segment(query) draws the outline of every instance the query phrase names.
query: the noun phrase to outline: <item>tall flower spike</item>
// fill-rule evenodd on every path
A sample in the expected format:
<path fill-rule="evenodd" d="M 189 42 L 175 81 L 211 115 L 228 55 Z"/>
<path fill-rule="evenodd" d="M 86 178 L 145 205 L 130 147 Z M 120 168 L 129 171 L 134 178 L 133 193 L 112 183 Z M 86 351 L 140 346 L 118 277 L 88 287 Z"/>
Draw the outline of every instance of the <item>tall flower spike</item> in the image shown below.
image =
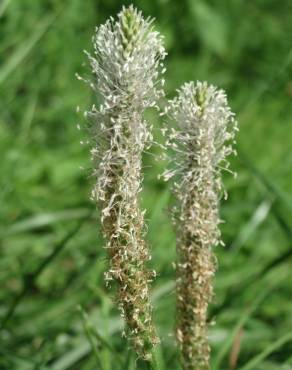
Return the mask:
<path fill-rule="evenodd" d="M 225 93 L 206 83 L 196 82 L 191 82 L 183 85 L 178 91 L 178 96 L 171 101 L 166 110 L 171 120 L 176 122 L 176 127 L 168 129 L 168 139 L 167 144 L 174 153 L 174 163 L 173 168 L 165 172 L 163 177 L 167 180 L 175 174 L 174 192 L 177 200 L 177 204 L 173 212 L 173 219 L 177 232 L 177 328 L 176 333 L 178 342 L 181 349 L 183 366 L 185 370 L 202 370 L 209 369 L 210 348 L 208 342 L 207 310 L 213 294 L 213 286 L 212 282 L 216 266 L 216 259 L 211 248 L 221 242 L 220 233 L 218 226 L 220 222 L 218 211 L 220 196 L 222 192 L 221 169 L 228 168 L 227 156 L 234 152 L 232 145 L 237 128 L 236 123 L 228 105 Z"/>
<path fill-rule="evenodd" d="M 94 105 L 87 115 L 90 122 L 90 134 L 93 146 L 92 152 L 93 174 L 96 179 L 96 184 L 93 190 L 93 197 L 97 202 L 101 212 L 101 223 L 111 265 L 106 275 L 106 281 L 116 280 L 118 289 L 118 305 L 126 324 L 126 334 L 140 357 L 150 361 L 152 348 L 158 341 L 152 319 L 152 306 L 150 300 L 149 285 L 156 273 L 147 269 L 146 265 L 150 258 L 150 254 L 144 240 L 145 229 L 144 220 L 144 212 L 139 207 L 139 196 L 142 181 L 141 166 L 142 151 L 151 144 L 151 129 L 142 115 L 145 108 L 156 106 L 156 102 L 163 94 L 163 80 L 159 77 L 163 67 L 162 62 L 166 54 L 160 34 L 154 31 L 152 25 L 153 19 L 144 19 L 141 13 L 131 6 L 121 10 L 116 21 L 112 18 L 96 29 L 96 33 L 93 38 L 94 56 L 88 55 L 95 78 L 90 84 L 100 96 L 101 104 L 97 110 Z"/>

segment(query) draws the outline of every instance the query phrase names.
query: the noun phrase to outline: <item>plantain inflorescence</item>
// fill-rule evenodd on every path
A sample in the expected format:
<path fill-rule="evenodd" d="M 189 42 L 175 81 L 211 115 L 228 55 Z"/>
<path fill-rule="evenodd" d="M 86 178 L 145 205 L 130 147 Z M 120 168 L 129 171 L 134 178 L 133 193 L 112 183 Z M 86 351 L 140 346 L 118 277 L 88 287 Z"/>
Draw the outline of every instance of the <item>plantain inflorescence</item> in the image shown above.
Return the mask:
<path fill-rule="evenodd" d="M 106 274 L 106 282 L 114 280 L 117 284 L 118 294 L 117 301 L 126 325 L 126 334 L 139 356 L 150 361 L 152 349 L 159 341 L 153 324 L 149 288 L 155 272 L 148 270 L 147 263 L 150 259 L 150 253 L 144 240 L 145 233 L 144 212 L 139 205 L 139 195 L 143 176 L 141 170 L 142 153 L 152 143 L 151 127 L 143 118 L 143 111 L 149 107 L 157 107 L 157 101 L 164 95 L 163 88 L 164 81 L 161 76 L 164 72 L 163 61 L 166 55 L 162 36 L 152 28 L 153 19 L 143 19 L 143 15 L 132 6 L 122 9 L 115 21 L 112 17 L 104 24 L 98 27 L 93 38 L 94 56 L 88 55 L 95 80 L 88 82 L 99 95 L 101 103 L 97 109 L 95 104 L 87 114 L 92 142 L 91 154 L 93 165 L 93 175 L 96 180 L 92 195 L 100 208 L 102 228 L 111 267 Z"/>
<path fill-rule="evenodd" d="M 212 282 L 216 267 L 216 259 L 213 253 L 213 247 L 222 243 L 218 226 L 220 222 L 219 213 L 219 202 L 223 189 L 221 178 L 221 169 L 228 169 L 229 164 L 226 158 L 235 151 L 232 146 L 237 126 L 234 116 L 229 107 L 225 93 L 215 87 L 204 82 L 190 82 L 183 85 L 178 91 L 178 96 L 168 103 L 166 112 L 173 124 L 163 130 L 167 137 L 167 145 L 173 153 L 172 160 L 173 166 L 163 173 L 166 180 L 174 176 L 173 190 L 176 197 L 176 204 L 172 214 L 177 233 L 177 252 L 178 258 L 176 266 L 177 276 L 177 325 L 176 334 L 178 343 L 181 349 L 183 366 L 185 370 L 202 370 L 209 369 L 210 348 L 208 342 L 207 309 L 213 295 L 213 286 Z"/>

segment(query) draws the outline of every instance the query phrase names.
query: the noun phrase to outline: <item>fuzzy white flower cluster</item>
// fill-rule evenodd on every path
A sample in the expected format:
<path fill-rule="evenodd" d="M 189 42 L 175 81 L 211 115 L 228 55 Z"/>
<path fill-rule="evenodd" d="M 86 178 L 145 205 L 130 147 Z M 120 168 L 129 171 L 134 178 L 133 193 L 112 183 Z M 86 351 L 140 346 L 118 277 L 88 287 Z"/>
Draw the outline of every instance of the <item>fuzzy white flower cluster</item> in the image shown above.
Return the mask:
<path fill-rule="evenodd" d="M 211 170 L 215 177 L 219 190 L 221 190 L 221 178 L 220 174 L 222 169 L 229 170 L 229 163 L 226 158 L 231 154 L 236 153 L 233 146 L 236 131 L 238 130 L 234 115 L 229 108 L 226 95 L 224 91 L 199 80 L 196 84 L 192 81 L 183 85 L 178 91 L 178 96 L 171 100 L 165 110 L 164 114 L 168 114 L 171 120 L 176 122 L 175 127 L 167 128 L 163 128 L 163 133 L 167 137 L 166 146 L 172 148 L 175 152 L 175 166 L 164 172 L 163 176 L 167 180 L 176 174 L 197 174 L 199 179 L 203 168 Z"/>
<path fill-rule="evenodd" d="M 96 33 L 93 38 L 94 48 L 94 56 L 88 55 L 95 79 L 90 84 L 100 95 L 101 103 L 98 109 L 94 106 L 87 114 L 91 121 L 91 138 L 93 143 L 92 156 L 96 185 L 93 191 L 93 198 L 97 200 L 101 213 L 102 228 L 110 261 L 110 268 L 106 276 L 107 281 L 116 280 L 118 288 L 118 304 L 126 324 L 126 334 L 140 356 L 146 359 L 151 359 L 151 349 L 158 341 L 152 321 L 152 307 L 150 301 L 149 284 L 154 276 L 154 272 L 148 270 L 146 265 L 151 256 L 144 240 L 145 229 L 144 220 L 144 213 L 139 206 L 139 196 L 142 181 L 141 164 L 142 153 L 151 142 L 151 128 L 142 116 L 144 109 L 157 106 L 157 101 L 163 94 L 163 79 L 160 77 L 164 71 L 162 62 L 166 54 L 160 34 L 153 30 L 151 18 L 144 19 L 141 13 L 131 6 L 121 10 L 117 20 L 111 19 L 96 29 Z"/>
<path fill-rule="evenodd" d="M 194 370 L 204 370 L 209 368 L 209 354 L 210 350 L 207 337 L 207 309 L 213 294 L 213 287 L 212 280 L 217 262 L 211 248 L 221 242 L 219 227 L 219 202 L 222 190 L 221 170 L 230 167 L 226 157 L 235 151 L 232 146 L 237 127 L 234 115 L 230 110 L 225 93 L 211 85 L 199 82 L 191 82 L 183 85 L 178 91 L 178 96 L 169 102 L 166 112 L 175 125 L 164 130 L 167 137 L 167 145 L 173 151 L 172 168 L 164 172 L 165 179 L 175 176 L 174 190 L 177 200 L 177 205 L 174 209 L 173 218 L 177 231 L 177 338 L 182 351 L 182 360 L 185 369 Z"/>
<path fill-rule="evenodd" d="M 94 86 L 103 99 L 103 104 L 100 109 L 102 115 L 108 109 L 112 109 L 116 107 L 122 107 L 127 111 L 141 111 L 148 107 L 155 106 L 159 98 L 164 95 L 163 89 L 164 81 L 160 76 L 165 71 L 162 61 L 165 58 L 166 54 L 163 44 L 163 38 L 159 33 L 153 30 L 152 22 L 155 20 L 151 18 L 144 19 L 141 13 L 131 6 L 128 8 L 124 8 L 118 15 L 117 22 L 112 17 L 104 24 L 96 28 L 96 33 L 93 38 L 94 50 L 94 57 L 89 56 L 93 72 L 96 77 Z"/>

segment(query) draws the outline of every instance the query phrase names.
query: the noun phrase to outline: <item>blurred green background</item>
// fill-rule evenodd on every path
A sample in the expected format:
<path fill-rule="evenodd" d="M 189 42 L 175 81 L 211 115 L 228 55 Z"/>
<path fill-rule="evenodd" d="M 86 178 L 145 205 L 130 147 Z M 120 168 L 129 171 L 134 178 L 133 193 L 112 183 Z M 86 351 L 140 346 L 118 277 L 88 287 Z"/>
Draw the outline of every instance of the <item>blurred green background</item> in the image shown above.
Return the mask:
<path fill-rule="evenodd" d="M 142 364 L 136 363 L 120 333 L 122 325 L 110 291 L 104 285 L 103 276 L 107 263 L 95 207 L 89 200 L 91 184 L 88 148 L 79 142 L 86 139 L 86 133 L 75 128 L 77 123 L 84 125 L 83 117 L 75 113 L 77 105 L 84 112 L 95 100 L 87 86 L 75 78 L 76 72 L 86 77 L 90 72 L 83 50 L 92 50 L 91 39 L 94 27 L 119 11 L 124 3 L 114 0 L 0 0 L 0 197 L 1 201 L 0 258 L 0 370 L 54 370 L 75 369 L 130 370 L 143 368 Z M 223 174 L 229 197 L 222 205 L 222 232 L 226 247 L 216 249 L 219 265 L 215 285 L 216 294 L 209 316 L 217 323 L 210 328 L 210 340 L 212 347 L 212 369 L 292 370 L 292 223 L 292 172 L 292 118 L 292 4 L 291 0 L 171 0 L 139 1 L 134 2 L 143 12 L 156 18 L 156 26 L 164 35 L 168 51 L 166 80 L 167 97 L 171 97 L 183 81 L 203 79 L 227 90 L 231 106 L 239 121 L 238 156 L 232 159 L 232 167 L 238 174 L 237 178 Z M 164 169 L 164 164 L 153 160 L 152 155 L 145 155 L 145 177 L 142 202 L 147 211 L 148 239 L 153 255 L 152 263 L 159 274 L 153 286 L 156 322 L 163 340 L 157 354 L 160 370 L 179 369 L 172 331 L 174 326 L 174 277 L 175 241 L 167 210 L 172 201 L 168 187 L 156 177 Z M 153 112 L 147 112 L 154 125 L 154 137 L 160 141 L 159 127 L 161 123 Z"/>

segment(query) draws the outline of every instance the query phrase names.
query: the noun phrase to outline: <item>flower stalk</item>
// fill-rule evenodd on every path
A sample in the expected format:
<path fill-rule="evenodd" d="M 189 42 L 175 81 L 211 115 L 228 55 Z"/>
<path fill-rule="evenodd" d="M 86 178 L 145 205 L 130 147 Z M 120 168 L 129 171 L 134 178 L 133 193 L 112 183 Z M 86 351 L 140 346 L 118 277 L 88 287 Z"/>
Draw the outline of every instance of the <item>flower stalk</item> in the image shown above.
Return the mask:
<path fill-rule="evenodd" d="M 167 135 L 167 146 L 171 148 L 174 155 L 172 168 L 164 172 L 164 178 L 167 180 L 175 175 L 173 190 L 177 201 L 173 211 L 173 219 L 177 234 L 177 261 L 176 265 L 177 281 L 177 321 L 176 338 L 181 349 L 183 369 L 188 370 L 205 370 L 209 368 L 210 347 L 208 341 L 208 307 L 213 295 L 213 280 L 216 268 L 216 259 L 212 248 L 222 242 L 219 227 L 219 202 L 222 192 L 221 169 L 228 169 L 227 156 L 234 152 L 232 145 L 237 127 L 233 114 L 230 110 L 225 93 L 211 85 L 199 82 L 195 83 L 191 82 L 183 85 L 178 91 L 178 96 L 169 102 L 166 112 L 175 126 L 166 129 Z"/>
<path fill-rule="evenodd" d="M 153 30 L 151 18 L 144 19 L 141 13 L 131 6 L 121 10 L 116 21 L 112 18 L 97 28 L 93 38 L 94 56 L 88 55 L 94 76 L 94 82 L 89 82 L 100 97 L 101 101 L 99 108 L 93 107 L 87 114 L 90 121 L 90 135 L 93 146 L 91 153 L 93 165 L 93 174 L 96 180 L 92 195 L 100 208 L 102 229 L 111 266 L 106 274 L 106 282 L 116 281 L 117 285 L 117 302 L 126 326 L 126 334 L 140 358 L 151 361 L 152 349 L 159 341 L 153 322 L 149 286 L 156 273 L 147 269 L 147 264 L 151 257 L 144 239 L 145 233 L 144 211 L 139 208 L 139 197 L 143 176 L 141 172 L 143 151 L 152 144 L 151 126 L 143 118 L 143 111 L 149 107 L 157 107 L 157 101 L 163 94 L 163 81 L 160 77 L 163 67 L 162 62 L 166 54 L 163 45 L 163 40 L 159 33 Z"/>

